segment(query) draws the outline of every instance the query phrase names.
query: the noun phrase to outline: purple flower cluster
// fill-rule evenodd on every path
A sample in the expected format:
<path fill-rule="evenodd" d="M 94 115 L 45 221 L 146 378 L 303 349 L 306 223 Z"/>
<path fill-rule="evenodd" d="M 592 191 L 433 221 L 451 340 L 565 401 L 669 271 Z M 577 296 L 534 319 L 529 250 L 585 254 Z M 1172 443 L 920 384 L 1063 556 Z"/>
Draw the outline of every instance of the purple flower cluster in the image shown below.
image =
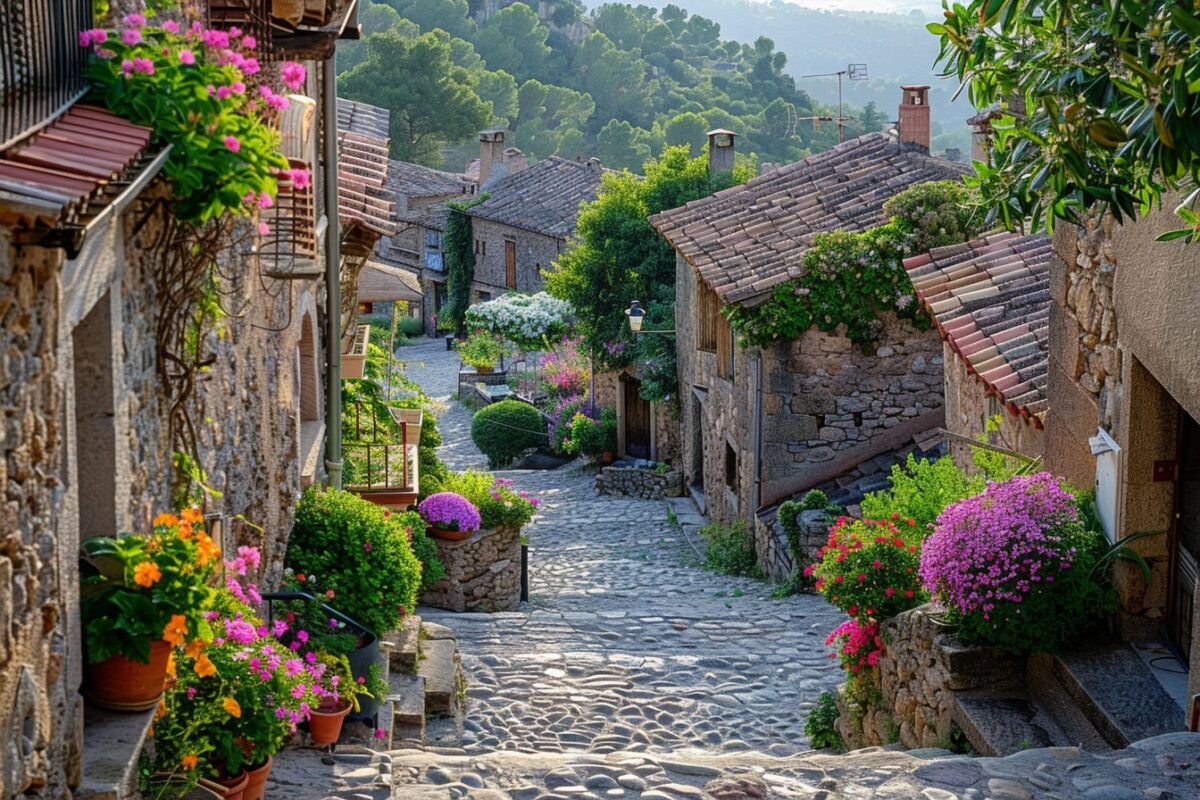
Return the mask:
<path fill-rule="evenodd" d="M 947 507 L 938 518 L 935 531 L 923 544 L 919 572 L 921 579 L 945 606 L 964 615 L 989 618 L 1001 604 L 1019 604 L 1037 587 L 1053 583 L 1057 574 L 1071 568 L 1076 550 L 1065 544 L 1061 535 L 1065 527 L 1078 520 L 1073 498 L 1052 475 L 1045 472 L 1030 476 L 1017 476 L 1003 483 L 992 483 L 983 494 L 959 501 Z"/>
<path fill-rule="evenodd" d="M 445 527 L 453 528 L 461 532 L 477 530 L 481 523 L 479 511 L 471 502 L 459 494 L 451 492 L 441 492 L 429 496 L 418 505 L 418 512 L 429 524 Z"/>

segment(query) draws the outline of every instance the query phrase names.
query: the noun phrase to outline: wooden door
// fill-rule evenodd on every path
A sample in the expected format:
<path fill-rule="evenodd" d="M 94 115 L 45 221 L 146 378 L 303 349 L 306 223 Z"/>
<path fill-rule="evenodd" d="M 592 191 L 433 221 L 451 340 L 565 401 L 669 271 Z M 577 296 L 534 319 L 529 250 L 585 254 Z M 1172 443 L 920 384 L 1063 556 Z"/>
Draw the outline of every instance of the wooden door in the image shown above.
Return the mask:
<path fill-rule="evenodd" d="M 1189 658 L 1193 631 L 1194 597 L 1200 559 L 1200 423 L 1181 410 L 1181 430 L 1176 488 L 1176 515 L 1169 548 L 1169 568 L 1167 622 L 1171 638 L 1185 660 Z"/>
<path fill-rule="evenodd" d="M 651 458 L 651 428 L 650 403 L 639 395 L 640 382 L 634 379 L 623 381 L 624 407 L 625 453 L 632 457 L 646 459 Z"/>
<path fill-rule="evenodd" d="M 517 285 L 516 254 L 515 242 L 506 239 L 505 247 L 506 286 L 511 289 L 515 289 Z"/>

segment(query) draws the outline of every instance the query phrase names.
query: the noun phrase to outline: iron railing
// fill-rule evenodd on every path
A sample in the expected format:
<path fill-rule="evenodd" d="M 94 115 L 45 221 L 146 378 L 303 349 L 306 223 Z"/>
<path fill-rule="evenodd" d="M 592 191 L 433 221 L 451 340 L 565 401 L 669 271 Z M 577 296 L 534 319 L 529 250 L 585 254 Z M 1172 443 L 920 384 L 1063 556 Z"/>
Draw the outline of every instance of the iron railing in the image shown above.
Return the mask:
<path fill-rule="evenodd" d="M 316 218 L 314 188 L 311 181 L 301 188 L 288 175 L 281 175 L 278 182 L 278 191 L 273 206 L 262 213 L 260 217 L 268 225 L 269 231 L 263 239 L 260 249 L 265 275 L 279 279 L 316 279 L 322 275 L 322 266 L 318 263 Z M 290 163 L 291 169 L 308 169 L 308 163 L 293 158 Z"/>
<path fill-rule="evenodd" d="M 92 25 L 92 0 L 3 0 L 0 4 L 0 150 L 6 149 L 16 141 L 50 121 L 85 92 L 84 76 L 89 50 L 80 46 L 79 35 Z"/>

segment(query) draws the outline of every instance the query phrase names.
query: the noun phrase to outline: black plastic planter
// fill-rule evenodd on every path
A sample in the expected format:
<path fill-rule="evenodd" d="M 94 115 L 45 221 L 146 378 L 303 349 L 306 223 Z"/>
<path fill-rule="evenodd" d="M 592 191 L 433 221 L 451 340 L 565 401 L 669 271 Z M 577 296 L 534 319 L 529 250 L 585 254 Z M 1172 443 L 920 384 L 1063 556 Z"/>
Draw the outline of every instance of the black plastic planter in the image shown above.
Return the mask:
<path fill-rule="evenodd" d="M 453 348 L 453 345 L 455 338 L 453 334 L 448 334 L 445 336 L 446 350 L 450 352 Z"/>

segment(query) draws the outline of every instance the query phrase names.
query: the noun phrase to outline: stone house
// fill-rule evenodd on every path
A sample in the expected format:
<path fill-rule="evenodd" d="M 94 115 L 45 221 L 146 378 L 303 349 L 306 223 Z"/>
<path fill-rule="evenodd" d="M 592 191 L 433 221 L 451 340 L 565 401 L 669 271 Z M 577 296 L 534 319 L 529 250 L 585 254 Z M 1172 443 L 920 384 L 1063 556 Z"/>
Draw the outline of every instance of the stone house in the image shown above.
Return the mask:
<path fill-rule="evenodd" d="M 950 450 L 961 467 L 971 466 L 972 447 L 962 439 L 973 439 L 987 430 L 990 422 L 998 419 L 998 428 L 988 436 L 991 443 L 1036 459 L 1044 454 L 1044 427 L 1050 404 L 1047 398 L 1050 300 L 1049 289 L 1051 239 L 1043 234 L 999 233 L 962 244 L 947 246 L 903 261 L 916 293 L 943 339 L 943 371 L 945 383 L 945 428 L 956 437 Z"/>
<path fill-rule="evenodd" d="M 1156 241 L 1156 236 L 1181 224 L 1170 211 L 1182 198 L 1165 197 L 1161 208 L 1132 223 L 1117 226 L 1111 218 L 1092 213 L 1076 225 L 1060 224 L 1055 229 L 1050 275 L 1049 364 L 1048 389 L 1051 412 L 1046 419 L 1046 468 L 1080 486 L 1095 486 L 1098 512 L 1111 541 L 1145 531 L 1156 534 L 1131 544 L 1151 565 L 1151 580 L 1144 583 L 1140 570 L 1130 562 L 1116 561 L 1114 569 L 1120 603 L 1119 632 L 1128 641 L 1166 643 L 1188 676 L 1186 691 L 1175 698 L 1187 707 L 1180 721 L 1193 724 L 1194 699 L 1200 692 L 1200 616 L 1195 613 L 1200 594 L 1200 335 L 1194 321 L 1200 290 L 1194 276 L 1200 265 L 1200 254 L 1192 244 Z"/>
<path fill-rule="evenodd" d="M 296 500 L 304 484 L 324 477 L 326 402 L 337 398 L 321 385 L 330 360 L 321 326 L 338 319 L 317 264 L 337 253 L 337 236 L 326 236 L 327 189 L 336 190 L 335 160 L 316 156 L 335 152 L 319 131 L 332 129 L 333 48 L 356 3 L 330 1 L 326 28 L 305 34 L 303 50 L 292 50 L 289 34 L 276 32 L 275 51 L 305 61 L 308 83 L 291 98 L 299 114 L 280 121 L 286 155 L 314 168 L 316 188 L 306 193 L 281 186 L 281 201 L 266 218 L 272 224 L 294 221 L 297 236 L 245 237 L 249 223 L 205 228 L 219 254 L 222 306 L 233 311 L 203 338 L 211 360 L 184 368 L 174 360 L 186 312 L 170 267 L 195 239 L 173 219 L 169 190 L 159 173 L 167 154 L 146 130 L 117 117 L 83 97 L 85 49 L 78 46 L 80 30 L 92 25 L 91 3 L 73 3 L 68 15 L 52 0 L 0 5 L 0 24 L 10 35 L 0 56 L 0 71 L 13 80 L 0 100 L 0 354 L 0 590 L 0 797 L 135 797 L 136 759 L 152 714 L 105 715 L 84 701 L 78 555 L 82 538 L 148 529 L 154 515 L 171 507 L 179 477 L 173 466 L 173 452 L 191 450 L 217 494 L 205 495 L 203 510 L 222 545 L 259 544 L 265 548 L 264 585 L 277 581 Z M 236 523 L 242 514 L 264 533 Z M 137 8 L 114 2 L 116 16 Z"/>
<path fill-rule="evenodd" d="M 574 232 L 580 203 L 596 199 L 602 173 L 599 160 L 576 161 L 551 157 L 496 180 L 491 179 L 489 158 L 481 159 L 480 187 L 489 194 L 488 199 L 469 209 L 473 229 L 475 262 L 473 302 L 485 301 L 508 291 L 535 292 L 543 288 L 542 274 L 557 258 Z"/>
<path fill-rule="evenodd" d="M 928 108 L 924 91 L 905 87 L 898 138 L 873 132 L 795 163 L 765 172 L 745 183 L 651 218 L 651 222 L 677 251 L 676 292 L 677 363 L 681 396 L 681 462 L 694 498 L 711 518 L 724 521 L 745 520 L 755 528 L 760 563 L 768 574 L 781 577 L 794 569 L 787 545 L 768 523 L 757 524 L 761 512 L 796 494 L 847 473 L 861 463 L 904 446 L 916 436 L 943 424 L 942 352 L 936 331 L 922 331 L 887 314 L 875 348 L 867 352 L 839 333 L 811 329 L 799 337 L 764 348 L 739 348 L 721 310 L 722 305 L 760 303 L 774 287 L 800 274 L 804 255 L 817 233 L 836 230 L 861 231 L 884 222 L 883 202 L 906 188 L 927 181 L 959 178 L 964 169 L 928 155 Z M 710 135 L 710 166 L 732 163 L 733 137 Z"/>

